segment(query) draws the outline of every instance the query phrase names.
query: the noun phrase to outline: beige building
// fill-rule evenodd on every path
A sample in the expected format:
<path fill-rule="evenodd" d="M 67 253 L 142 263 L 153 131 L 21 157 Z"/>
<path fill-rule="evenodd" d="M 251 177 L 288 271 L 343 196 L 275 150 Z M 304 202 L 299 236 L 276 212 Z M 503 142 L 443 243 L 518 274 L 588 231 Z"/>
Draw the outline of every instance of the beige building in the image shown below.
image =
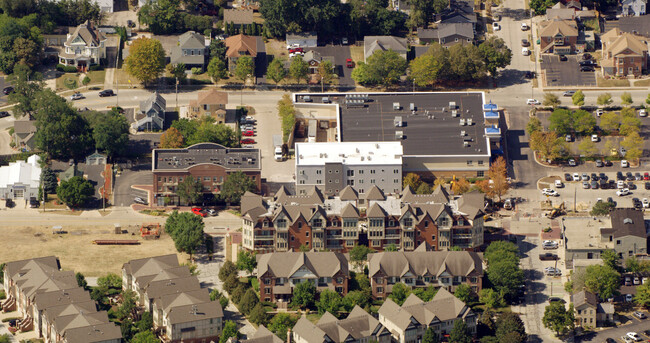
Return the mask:
<path fill-rule="evenodd" d="M 226 117 L 226 106 L 228 102 L 228 94 L 225 92 L 219 91 L 215 89 L 211 89 L 207 91 L 200 91 L 198 94 L 197 100 L 191 100 L 189 104 L 189 112 L 190 116 L 195 117 L 210 116 L 216 119 L 216 123 L 225 123 Z"/>
<path fill-rule="evenodd" d="M 207 289 L 202 289 L 197 277 L 191 275 L 187 266 L 179 266 L 176 254 L 133 260 L 124 264 L 122 269 L 124 290 L 132 290 L 138 294 L 138 304 L 151 312 L 154 320 L 154 328 L 161 329 L 166 341 L 174 343 L 180 342 L 191 343 L 206 342 L 212 340 L 216 341 L 222 329 L 223 310 L 217 301 L 210 301 Z"/>
<path fill-rule="evenodd" d="M 587 291 L 582 291 L 572 295 L 571 300 L 574 306 L 576 324 L 584 328 L 588 327 L 593 328 L 603 326 L 614 321 L 614 312 L 615 314 L 614 304 L 610 302 L 601 303 L 596 295 Z"/>
<path fill-rule="evenodd" d="M 346 319 L 339 320 L 327 311 L 319 320 L 315 325 L 307 317 L 303 316 L 299 319 L 293 329 L 292 335 L 294 343 L 320 343 L 324 342 L 339 343 L 363 343 L 368 342 L 387 343 L 391 343 L 391 334 L 379 321 L 358 306 L 355 306 Z"/>
<path fill-rule="evenodd" d="M 255 333 L 251 336 L 245 340 L 240 341 L 243 343 L 284 343 L 284 341 L 279 338 L 265 327 L 264 325 L 260 325 Z"/>
<path fill-rule="evenodd" d="M 602 54 L 601 67 L 604 75 L 629 76 L 638 77 L 647 72 L 648 66 L 648 56 L 650 47 L 648 43 L 650 40 L 646 37 L 622 31 L 618 28 L 614 28 L 601 36 L 602 48 Z"/>
<path fill-rule="evenodd" d="M 67 39 L 62 50 L 59 54 L 59 63 L 68 66 L 75 66 L 81 71 L 85 72 L 90 65 L 100 64 L 100 60 L 106 58 L 106 44 L 107 38 L 88 20 L 81 24 L 72 32 L 67 35 Z"/>
<path fill-rule="evenodd" d="M 431 301 L 425 303 L 415 295 L 411 294 L 400 307 L 390 299 L 386 300 L 379 310 L 379 321 L 391 332 L 393 340 L 400 343 L 416 343 L 421 341 L 427 328 L 433 327 L 438 337 L 450 333 L 456 320 L 463 320 L 472 334 L 476 334 L 477 315 L 464 303 L 448 291 L 444 289 L 440 289 Z"/>

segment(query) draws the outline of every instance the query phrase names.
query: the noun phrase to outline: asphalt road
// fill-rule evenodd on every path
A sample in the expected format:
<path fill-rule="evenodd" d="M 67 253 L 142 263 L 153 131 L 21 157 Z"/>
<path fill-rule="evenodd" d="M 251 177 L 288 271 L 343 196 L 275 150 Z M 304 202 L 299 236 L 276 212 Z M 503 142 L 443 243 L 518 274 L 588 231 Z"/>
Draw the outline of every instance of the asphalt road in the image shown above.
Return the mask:
<path fill-rule="evenodd" d="M 583 336 L 576 338 L 575 342 L 590 342 L 597 343 L 604 342 L 608 338 L 612 338 L 619 342 L 624 343 L 625 341 L 620 338 L 628 332 L 637 332 L 645 342 L 650 341 L 650 336 L 644 335 L 643 331 L 650 329 L 650 323 L 648 319 L 640 320 L 633 318 L 631 324 L 609 329 L 593 334 Z"/>

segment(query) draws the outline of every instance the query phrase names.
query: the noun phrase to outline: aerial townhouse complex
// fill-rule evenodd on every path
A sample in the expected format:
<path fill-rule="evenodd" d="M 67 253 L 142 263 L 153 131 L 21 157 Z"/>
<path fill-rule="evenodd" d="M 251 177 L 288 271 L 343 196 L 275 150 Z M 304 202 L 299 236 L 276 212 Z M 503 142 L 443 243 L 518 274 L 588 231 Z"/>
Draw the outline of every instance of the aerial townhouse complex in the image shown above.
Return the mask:
<path fill-rule="evenodd" d="M 192 275 L 187 266 L 179 266 L 176 254 L 132 260 L 124 264 L 122 270 L 122 286 L 125 291 L 130 290 L 137 294 L 138 304 L 152 313 L 154 328 L 167 342 L 178 343 L 176 342 L 198 343 L 218 340 L 222 327 L 223 311 L 218 301 L 210 301 L 208 289 L 201 287 L 197 277 Z"/>
<path fill-rule="evenodd" d="M 17 311 L 21 317 L 16 326 L 22 331 L 35 330 L 40 338 L 47 343 L 121 343 L 122 339 L 121 329 L 108 319 L 107 311 L 97 311 L 96 303 L 90 298 L 89 292 L 78 286 L 74 271 L 62 271 L 59 259 L 54 256 L 36 258 L 10 262 L 6 263 L 3 273 L 4 277 L 4 289 L 8 299 L 1 304 L 4 312 Z"/>
<path fill-rule="evenodd" d="M 256 252 L 297 251 L 301 248 L 346 252 L 358 244 L 366 245 L 373 249 L 382 250 L 389 246 L 410 252 L 423 243 L 430 250 L 448 250 L 455 246 L 464 249 L 474 249 L 483 244 L 483 219 L 484 195 L 475 192 L 456 197 L 439 187 L 430 194 L 416 195 L 408 186 L 400 194 L 386 195 L 375 185 L 362 194 L 351 186 L 347 186 L 334 196 L 326 197 L 316 186 L 304 195 L 292 195 L 283 187 L 273 197 L 267 198 L 250 193 L 245 194 L 241 201 L 243 248 Z"/>
<path fill-rule="evenodd" d="M 391 343 L 391 334 L 378 320 L 358 306 L 355 306 L 346 319 L 338 319 L 328 311 L 314 324 L 305 316 L 301 317 L 293 328 L 293 342 L 298 343 L 344 342 L 366 342 Z"/>

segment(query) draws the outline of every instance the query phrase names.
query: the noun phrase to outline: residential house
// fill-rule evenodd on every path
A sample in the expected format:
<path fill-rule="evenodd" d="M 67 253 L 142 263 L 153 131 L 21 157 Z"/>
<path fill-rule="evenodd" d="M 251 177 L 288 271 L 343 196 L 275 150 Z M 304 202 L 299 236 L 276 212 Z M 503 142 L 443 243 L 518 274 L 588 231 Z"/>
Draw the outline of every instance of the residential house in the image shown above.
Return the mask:
<path fill-rule="evenodd" d="M 235 28 L 240 28 L 246 25 L 249 25 L 253 23 L 253 13 L 254 13 L 253 9 L 248 8 L 246 9 L 223 9 L 223 21 L 224 25 L 229 24 L 234 24 Z"/>
<path fill-rule="evenodd" d="M 571 54 L 574 53 L 579 52 L 576 47 L 579 35 L 577 25 L 575 21 L 567 20 L 552 20 L 541 23 L 542 27 L 539 34 L 540 36 L 540 47 L 542 53 L 551 53 L 559 55 Z"/>
<path fill-rule="evenodd" d="M 346 319 L 339 320 L 330 313 L 326 312 L 315 325 L 304 315 L 300 318 L 294 327 L 292 333 L 294 343 L 319 343 L 326 342 L 337 343 L 366 342 L 391 343 L 391 333 L 375 318 L 358 306 L 355 306 Z"/>
<path fill-rule="evenodd" d="M 369 275 L 373 296 L 379 299 L 386 298 L 392 291 L 393 285 L 400 282 L 412 287 L 426 287 L 433 286 L 437 288 L 444 288 L 453 292 L 458 285 L 465 284 L 469 285 L 475 293 L 479 293 L 482 287 L 483 271 L 484 262 L 481 254 L 475 252 L 461 251 L 400 251 L 398 252 L 382 252 L 369 255 Z"/>
<path fill-rule="evenodd" d="M 293 288 L 301 282 L 310 282 L 314 284 L 319 292 L 327 288 L 344 296 L 348 290 L 348 282 L 350 278 L 348 267 L 348 261 L 343 254 L 334 252 L 277 252 L 275 253 L 261 254 L 257 255 L 258 280 L 260 287 L 260 297 L 262 301 L 283 302 L 289 302 L 292 296 Z"/>
<path fill-rule="evenodd" d="M 40 176 L 41 174 L 40 159 L 39 155 L 32 155 L 25 161 L 20 161 L 12 162 L 7 166 L 0 167 L 0 199 L 10 199 L 14 200 L 23 199 L 27 201 L 31 199 L 36 199 L 38 195 L 38 190 L 40 186 Z"/>
<path fill-rule="evenodd" d="M 132 130 L 137 131 L 160 131 L 164 130 L 165 123 L 166 101 L 157 91 L 145 100 L 140 103 L 139 111 L 135 115 L 134 121 L 131 125 Z"/>
<path fill-rule="evenodd" d="M 285 342 L 267 329 L 264 325 L 260 325 L 254 334 L 246 339 L 241 341 L 243 343 L 283 343 Z"/>
<path fill-rule="evenodd" d="M 474 249 L 483 244 L 483 195 L 475 192 L 452 198 L 443 188 L 438 188 L 431 194 L 417 195 L 408 187 L 400 194 L 386 195 L 375 184 L 363 193 L 351 186 L 344 187 L 337 196 L 326 197 L 317 186 L 301 195 L 292 195 L 282 186 L 271 199 L 248 193 L 241 198 L 243 248 L 259 252 L 284 251 L 298 251 L 302 245 L 313 249 L 346 252 L 360 242 L 368 242 L 368 246 L 379 251 L 391 246 L 410 251 L 425 242 L 434 250 L 449 250 L 453 245 L 465 249 Z"/>
<path fill-rule="evenodd" d="M 93 2 L 97 4 L 102 12 L 111 13 L 114 11 L 114 4 L 115 0 L 93 0 Z"/>
<path fill-rule="evenodd" d="M 249 36 L 242 34 L 237 35 L 226 38 L 225 42 L 226 48 L 227 46 L 226 56 L 228 59 L 228 66 L 230 71 L 234 71 L 238 59 L 243 56 L 249 56 L 255 61 L 258 53 L 258 49 L 257 38 L 253 36 Z"/>
<path fill-rule="evenodd" d="M 379 310 L 379 321 L 391 332 L 393 340 L 400 343 L 414 343 L 421 342 L 427 328 L 432 327 L 439 337 L 450 333 L 456 320 L 463 320 L 471 333 L 476 334 L 477 315 L 463 302 L 442 287 L 436 294 L 431 301 L 425 303 L 414 294 L 410 295 L 401 306 L 395 303 L 392 299 L 387 298 Z"/>
<path fill-rule="evenodd" d="M 439 24 L 462 23 L 470 23 L 475 31 L 477 27 L 477 16 L 475 12 L 474 2 L 466 0 L 450 0 L 448 7 L 441 12 L 436 14 L 434 21 Z"/>
<path fill-rule="evenodd" d="M 91 300 L 89 292 L 78 286 L 74 271 L 61 271 L 59 259 L 53 256 L 44 257 L 10 262 L 6 263 L 3 271 L 4 281 L 3 287 L 7 298 L 2 304 L 2 308 L 6 311 L 17 310 L 22 318 L 17 321 L 17 326 L 22 332 L 34 330 L 45 343 L 121 343 L 122 337 L 120 328 L 109 321 L 106 311 L 97 311 L 95 302 Z"/>
<path fill-rule="evenodd" d="M 95 152 L 89 155 L 85 158 L 85 161 L 86 165 L 105 165 L 107 162 L 107 155 L 99 153 L 100 152 L 95 151 Z"/>
<path fill-rule="evenodd" d="M 401 192 L 402 168 L 402 160 L 403 150 L 400 142 L 329 142 L 325 143 L 295 143 L 296 157 L 296 187 L 298 195 L 303 195 L 313 187 L 318 187 L 327 196 L 334 196 L 347 186 L 355 187 L 363 194 L 363 188 L 375 185 L 384 192 L 396 194 Z"/>
<path fill-rule="evenodd" d="M 206 46 L 207 42 L 204 36 L 194 31 L 189 31 L 179 36 L 177 45 L 171 48 L 170 55 L 170 64 L 175 65 L 182 63 L 184 64 L 186 68 L 201 68 L 201 70 L 205 70 L 208 52 L 208 48 Z"/>
<path fill-rule="evenodd" d="M 601 229 L 601 241 L 612 244 L 615 251 L 622 259 L 639 255 L 647 255 L 648 235 L 648 230 L 642 211 L 632 208 L 617 208 L 610 212 L 611 228 L 605 228 Z"/>
<path fill-rule="evenodd" d="M 327 56 L 323 57 L 319 52 L 312 50 L 308 50 L 302 58 L 308 64 L 309 68 L 309 74 L 318 74 L 318 69 L 320 65 L 323 61 L 330 61 L 333 68 L 335 68 L 334 59 L 332 56 Z"/>
<path fill-rule="evenodd" d="M 152 313 L 154 328 L 161 331 L 164 341 L 173 343 L 190 342 L 216 341 L 222 329 L 223 311 L 218 302 L 210 301 L 207 289 L 202 289 L 197 277 L 191 275 L 187 266 L 179 266 L 177 256 L 173 254 L 128 261 L 122 266 L 123 290 L 131 290 L 137 293 L 137 303 Z"/>
<path fill-rule="evenodd" d="M 226 119 L 226 106 L 228 102 L 228 93 L 213 88 L 206 91 L 201 91 L 199 92 L 196 100 L 190 100 L 189 107 L 189 115 L 193 117 L 200 117 L 207 116 L 215 118 L 217 123 L 225 123 Z"/>
<path fill-rule="evenodd" d="M 36 121 L 34 120 L 15 120 L 14 123 L 14 131 L 12 139 L 14 143 L 16 148 L 18 148 L 22 151 L 32 151 L 35 147 L 35 134 L 37 130 L 35 125 Z"/>
<path fill-rule="evenodd" d="M 286 44 L 289 46 L 294 45 L 298 45 L 304 48 L 317 47 L 318 36 L 317 36 L 316 32 L 303 32 L 299 33 L 286 33 Z"/>
<path fill-rule="evenodd" d="M 614 322 L 614 304 L 610 302 L 601 303 L 596 295 L 588 291 L 582 291 L 571 295 L 571 301 L 574 306 L 574 314 L 577 325 L 584 328 L 592 328 L 604 326 Z"/>
<path fill-rule="evenodd" d="M 458 44 L 464 45 L 473 43 L 474 37 L 474 30 L 471 23 L 447 23 L 445 24 L 438 24 L 437 28 L 433 29 L 426 29 L 418 28 L 418 37 L 420 44 L 428 44 L 433 42 L 437 42 L 445 47 L 449 47 Z"/>
<path fill-rule="evenodd" d="M 576 11 L 571 8 L 562 8 L 554 6 L 546 10 L 546 18 L 548 21 L 555 20 L 576 20 Z M 562 4 L 559 1 L 556 5 Z"/>
<path fill-rule="evenodd" d="M 396 52 L 405 59 L 407 59 L 408 47 L 406 38 L 397 37 L 391 36 L 364 36 L 364 61 L 367 61 L 368 57 L 369 57 L 377 51 L 383 51 L 392 50 Z"/>
<path fill-rule="evenodd" d="M 623 16 L 641 16 L 646 14 L 647 0 L 621 0 L 621 11 Z"/>
<path fill-rule="evenodd" d="M 100 64 L 101 59 L 106 59 L 106 42 L 107 38 L 98 30 L 94 26 L 91 22 L 87 20 L 76 28 L 73 32 L 68 34 L 66 42 L 64 44 L 64 48 L 59 55 L 59 63 L 68 66 L 75 66 L 80 70 L 85 72 L 90 65 Z"/>
<path fill-rule="evenodd" d="M 259 149 L 245 148 L 228 148 L 215 143 L 199 143 L 186 148 L 176 149 L 153 149 L 152 156 L 153 188 L 155 203 L 159 206 L 170 204 L 180 204 L 180 199 L 176 192 L 179 183 L 189 176 L 201 182 L 203 192 L 205 196 L 218 194 L 225 181 L 231 173 L 242 172 L 252 179 L 255 183 L 257 190 L 261 190 L 261 158 Z"/>
<path fill-rule="evenodd" d="M 617 28 L 614 28 L 601 36 L 602 52 L 601 68 L 604 75 L 627 76 L 639 77 L 648 71 L 648 59 L 649 43 L 650 39 L 632 33 L 624 32 Z"/>

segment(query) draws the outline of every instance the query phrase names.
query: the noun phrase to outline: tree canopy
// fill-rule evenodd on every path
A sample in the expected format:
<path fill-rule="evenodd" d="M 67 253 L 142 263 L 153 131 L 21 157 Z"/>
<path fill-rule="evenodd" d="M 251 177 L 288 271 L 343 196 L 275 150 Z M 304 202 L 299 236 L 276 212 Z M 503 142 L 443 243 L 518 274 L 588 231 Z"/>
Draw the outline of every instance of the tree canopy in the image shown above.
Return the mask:
<path fill-rule="evenodd" d="M 204 241 L 204 225 L 202 217 L 196 215 L 190 212 L 181 212 L 173 211 L 167 219 L 165 225 L 165 230 L 173 239 L 176 249 L 180 252 L 184 252 L 189 254 L 191 259 L 192 255 L 197 251 L 198 247 L 202 245 Z"/>
<path fill-rule="evenodd" d="M 219 195 L 222 200 L 226 202 L 235 204 L 239 203 L 242 195 L 247 191 L 251 192 L 255 192 L 257 190 L 257 186 L 254 180 L 250 177 L 241 171 L 237 171 L 228 175 L 226 179 L 221 187 Z"/>
<path fill-rule="evenodd" d="M 291 300 L 292 304 L 296 305 L 303 309 L 312 307 L 314 304 L 316 291 L 316 287 L 312 282 L 308 281 L 304 281 L 295 286 L 293 292 L 293 296 Z"/>
<path fill-rule="evenodd" d="M 89 181 L 80 176 L 75 176 L 66 181 L 62 181 L 58 187 L 56 192 L 59 199 L 68 206 L 73 208 L 77 208 L 86 204 L 94 195 L 94 187 Z"/>
<path fill-rule="evenodd" d="M 558 335 L 573 329 L 575 321 L 573 307 L 572 303 L 569 310 L 566 309 L 564 303 L 559 301 L 557 302 L 553 302 L 546 306 L 542 322 L 546 328 L 550 329 Z"/>
<path fill-rule="evenodd" d="M 199 203 L 202 198 L 203 192 L 202 194 L 203 186 L 200 180 L 195 178 L 191 175 L 189 175 L 182 180 L 182 181 L 178 183 L 178 187 L 176 193 L 182 203 L 193 204 Z"/>
<path fill-rule="evenodd" d="M 401 76 L 405 74 L 407 68 L 407 64 L 406 60 L 393 50 L 378 50 L 367 58 L 367 63 L 359 62 L 357 66 L 353 71 L 352 78 L 357 82 L 364 85 L 378 85 L 389 86 L 398 83 Z"/>
<path fill-rule="evenodd" d="M 130 75 L 138 79 L 146 86 L 161 76 L 165 69 L 165 52 L 160 41 L 156 39 L 142 37 L 133 41 L 129 49 L 129 56 L 125 59 L 126 70 Z M 172 0 L 162 0 L 157 3 Z"/>

